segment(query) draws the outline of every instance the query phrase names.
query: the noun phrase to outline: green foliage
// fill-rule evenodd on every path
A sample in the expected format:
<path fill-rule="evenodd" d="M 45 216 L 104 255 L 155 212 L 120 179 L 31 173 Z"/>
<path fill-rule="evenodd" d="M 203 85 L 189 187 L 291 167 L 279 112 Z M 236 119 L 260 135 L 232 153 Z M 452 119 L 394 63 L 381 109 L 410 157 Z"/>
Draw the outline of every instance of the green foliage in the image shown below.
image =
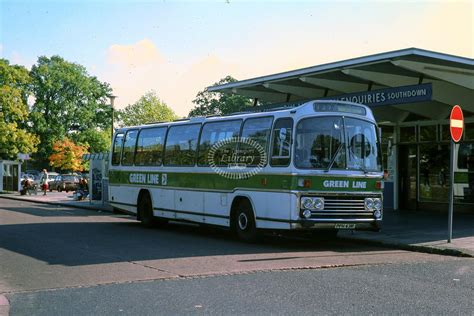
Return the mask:
<path fill-rule="evenodd" d="M 8 61 L 4 59 L 0 59 L 0 158 L 5 159 L 15 159 L 18 153 L 34 153 L 39 140 L 36 136 L 26 131 L 28 116 L 27 98 L 29 94 L 30 77 L 26 68 L 16 65 L 9 65 Z"/>
<path fill-rule="evenodd" d="M 96 153 L 105 152 L 110 150 L 111 142 L 111 138 L 110 129 L 108 130 L 89 129 L 82 132 L 71 135 L 71 138 L 75 143 L 87 145 L 91 153 Z"/>
<path fill-rule="evenodd" d="M 176 120 L 177 116 L 172 109 L 162 102 L 154 91 L 150 91 L 141 97 L 138 101 L 133 104 L 129 105 L 122 110 L 118 110 L 117 114 L 122 126 L 132 126 L 155 122 Z"/>
<path fill-rule="evenodd" d="M 189 117 L 196 116 L 223 115 L 241 111 L 248 107 L 250 107 L 252 103 L 250 99 L 246 97 L 237 95 L 231 95 L 218 92 L 208 92 L 206 89 L 198 93 L 196 97 L 192 102 L 196 105 L 189 113 Z M 228 76 L 213 84 L 216 85 L 220 85 L 228 83 L 236 82 L 237 80 L 230 76 Z"/>
<path fill-rule="evenodd" d="M 43 163 L 47 162 L 52 150 L 53 143 L 57 140 L 62 140 L 67 136 L 78 135 L 84 132 L 89 133 L 97 128 L 100 132 L 111 128 L 111 109 L 107 95 L 111 94 L 111 87 L 106 83 L 100 82 L 97 78 L 89 75 L 84 67 L 78 64 L 69 62 L 58 56 L 53 56 L 49 58 L 42 56 L 32 68 L 30 73 L 32 80 L 32 87 L 36 100 L 31 112 L 30 118 L 32 123 L 31 130 L 41 138 L 41 144 L 36 159 Z"/>

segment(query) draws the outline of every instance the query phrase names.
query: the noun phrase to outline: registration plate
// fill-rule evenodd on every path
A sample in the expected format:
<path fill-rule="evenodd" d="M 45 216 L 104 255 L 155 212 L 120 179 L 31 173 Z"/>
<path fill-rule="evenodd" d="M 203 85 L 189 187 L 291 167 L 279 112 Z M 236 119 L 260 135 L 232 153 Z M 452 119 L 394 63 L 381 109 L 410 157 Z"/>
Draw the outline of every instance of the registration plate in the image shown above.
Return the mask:
<path fill-rule="evenodd" d="M 335 224 L 335 229 L 355 229 L 356 224 L 338 223 L 340 224 Z"/>

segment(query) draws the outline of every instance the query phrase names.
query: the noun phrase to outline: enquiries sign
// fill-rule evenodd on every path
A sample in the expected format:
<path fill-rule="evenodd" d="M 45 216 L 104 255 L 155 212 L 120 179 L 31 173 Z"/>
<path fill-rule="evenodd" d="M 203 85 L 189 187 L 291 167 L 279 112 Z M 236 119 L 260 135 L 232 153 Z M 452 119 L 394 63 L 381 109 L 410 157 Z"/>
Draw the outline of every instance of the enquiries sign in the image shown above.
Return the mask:
<path fill-rule="evenodd" d="M 425 83 L 427 84 L 412 85 L 392 88 L 388 88 L 354 93 L 345 94 L 337 96 L 326 97 L 320 99 L 329 100 L 333 100 L 346 101 L 363 104 L 371 107 L 389 105 L 412 103 L 432 100 L 432 83 Z"/>

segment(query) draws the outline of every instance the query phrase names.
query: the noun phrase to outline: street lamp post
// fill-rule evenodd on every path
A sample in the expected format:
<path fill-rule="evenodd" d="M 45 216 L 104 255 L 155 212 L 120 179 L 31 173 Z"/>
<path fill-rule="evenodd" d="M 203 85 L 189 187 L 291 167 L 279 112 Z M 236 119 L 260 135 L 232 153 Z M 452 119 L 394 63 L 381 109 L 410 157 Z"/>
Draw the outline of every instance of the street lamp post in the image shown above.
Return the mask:
<path fill-rule="evenodd" d="M 111 128 L 111 140 L 113 143 L 114 126 L 114 101 L 117 96 L 111 94 L 107 96 L 110 100 L 111 108 L 111 117 L 112 121 Z"/>

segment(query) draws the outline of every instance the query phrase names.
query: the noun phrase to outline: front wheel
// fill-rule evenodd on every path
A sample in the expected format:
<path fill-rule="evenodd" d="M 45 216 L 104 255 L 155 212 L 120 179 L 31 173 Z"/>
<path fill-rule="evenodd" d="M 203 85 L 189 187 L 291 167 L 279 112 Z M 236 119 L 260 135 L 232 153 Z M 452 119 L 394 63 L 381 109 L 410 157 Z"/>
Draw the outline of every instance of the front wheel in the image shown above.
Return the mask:
<path fill-rule="evenodd" d="M 241 201 L 237 207 L 237 209 L 234 213 L 233 222 L 234 229 L 239 239 L 245 242 L 249 242 L 249 243 L 258 241 L 260 235 L 256 227 L 255 217 L 251 206 L 249 200 Z"/>
<path fill-rule="evenodd" d="M 152 203 L 150 198 L 148 195 L 144 195 L 139 201 L 138 206 L 138 215 L 142 225 L 148 228 L 153 226 L 154 222 L 153 212 L 152 207 Z"/>

